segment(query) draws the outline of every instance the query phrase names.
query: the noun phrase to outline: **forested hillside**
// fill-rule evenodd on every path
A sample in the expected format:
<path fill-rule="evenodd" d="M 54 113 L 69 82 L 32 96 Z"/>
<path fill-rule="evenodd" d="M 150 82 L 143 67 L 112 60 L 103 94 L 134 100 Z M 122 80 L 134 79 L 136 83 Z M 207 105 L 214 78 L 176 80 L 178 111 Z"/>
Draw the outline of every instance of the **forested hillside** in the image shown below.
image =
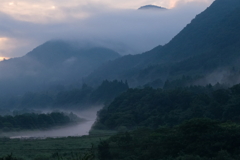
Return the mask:
<path fill-rule="evenodd" d="M 108 104 L 116 97 L 122 93 L 129 89 L 127 82 L 117 81 L 110 81 L 104 80 L 101 85 L 95 88 L 84 84 L 79 88 L 72 88 L 68 89 L 63 86 L 56 86 L 40 92 L 27 92 L 23 95 L 11 96 L 0 96 L 0 107 L 6 111 L 2 110 L 7 113 L 6 109 L 7 110 L 12 109 L 41 109 L 48 108 L 55 109 L 53 108 L 72 109 L 74 108 L 77 109 L 89 108 L 89 106 L 96 105 Z"/>
<path fill-rule="evenodd" d="M 32 92 L 45 90 L 49 87 L 57 85 L 66 85 L 82 84 L 82 78 L 87 75 L 98 67 L 104 63 L 117 58 L 121 56 L 114 51 L 106 48 L 95 46 L 86 46 L 79 44 L 67 41 L 59 40 L 49 41 L 37 47 L 22 57 L 14 58 L 0 62 L 0 89 L 1 91 L 0 95 L 11 95 L 22 94 L 26 92 Z"/>
<path fill-rule="evenodd" d="M 223 123 L 208 119 L 193 119 L 183 123 L 178 126 L 172 127 L 162 127 L 155 130 L 144 128 L 140 129 L 130 132 L 120 133 L 100 143 L 98 147 L 98 156 L 99 160 L 123 160 L 127 159 L 138 160 L 210 160 L 237 160 L 240 158 L 239 151 L 240 138 L 239 140 L 240 132 L 240 125 L 231 122 Z"/>
<path fill-rule="evenodd" d="M 11 156 L 4 156 L 11 151 L 17 153 L 16 158 L 40 160 L 68 159 L 87 160 L 240 160 L 240 154 L 240 17 L 240 0 L 215 0 L 212 5 L 200 14 L 166 45 L 158 46 L 150 51 L 137 55 L 129 55 L 118 58 L 118 54 L 113 51 L 102 48 L 92 48 L 76 50 L 64 42 L 49 42 L 35 49 L 24 57 L 10 60 L 1 62 L 0 66 L 13 62 L 18 65 L 9 68 L 10 71 L 20 70 L 17 75 L 23 81 L 11 86 L 14 90 L 20 84 L 27 89 L 32 87 L 27 84 L 39 76 L 39 81 L 49 83 L 44 91 L 37 83 L 31 83 L 32 86 L 43 90 L 21 94 L 16 94 L 10 87 L 8 93 L 12 92 L 16 95 L 0 96 L 0 107 L 4 113 L 13 113 L 9 110 L 15 108 L 20 109 L 19 113 L 26 108 L 30 110 L 35 108 L 68 109 L 80 110 L 84 108 L 91 110 L 92 105 L 105 105 L 97 114 L 97 118 L 88 135 L 81 137 L 71 137 L 59 139 L 50 138 L 43 140 L 12 140 L 8 138 L 0 138 L 0 150 L 5 153 L 0 153 L 0 159 L 7 160 L 16 159 Z M 19 114 L 16 110 L 12 116 L 0 115 L 0 131 L 12 131 L 34 129 L 47 129 L 53 126 L 64 125 L 80 120 L 73 114 L 54 113 L 44 114 L 31 113 Z M 5 72 L 7 79 L 0 79 L 0 88 L 4 94 L 4 80 L 8 83 L 19 80 L 9 72 Z M 82 72 L 82 63 L 90 71 L 94 70 L 91 75 L 81 78 L 82 84 L 69 83 L 69 86 L 59 84 L 67 82 L 72 82 L 91 72 Z M 26 63 L 29 59 L 34 60 L 31 69 Z M 70 75 L 76 75 L 71 80 Z M 94 53 L 101 53 L 97 57 Z M 70 52 L 70 56 L 64 53 Z M 41 74 L 37 75 L 39 69 Z"/>
<path fill-rule="evenodd" d="M 201 86 L 193 86 L 166 90 L 149 88 L 149 87 L 142 89 L 130 89 L 115 99 L 111 104 L 106 106 L 99 112 L 97 121 L 93 128 L 96 129 L 105 129 L 118 130 L 123 128 L 128 129 L 134 129 L 140 127 L 144 127 L 157 128 L 161 126 L 172 126 L 177 125 L 186 120 L 189 120 L 193 118 L 209 118 L 225 122 L 229 120 L 240 124 L 240 111 L 239 107 L 240 103 L 239 99 L 240 93 L 240 85 L 236 85 L 228 89 L 224 89 L 218 85 L 214 86 L 209 85 L 205 87 Z"/>
<path fill-rule="evenodd" d="M 71 114 L 67 114 L 58 112 L 51 112 L 53 113 L 46 114 L 42 114 L 28 113 L 19 115 L 11 116 L 10 115 L 4 116 L 0 116 L 0 131 L 3 132 L 15 131 L 28 130 L 34 130 L 49 129 L 53 127 L 60 127 L 65 125 L 76 124 L 84 120 L 78 117 L 72 113 Z"/>
<path fill-rule="evenodd" d="M 143 54 L 132 56 L 125 56 L 105 65 L 94 72 L 88 77 L 89 83 L 96 83 L 103 79 L 127 79 L 131 87 L 134 86 L 142 85 L 159 79 L 164 82 L 158 86 L 161 87 L 167 79 L 173 79 L 181 77 L 182 75 L 186 75 L 204 77 L 207 79 L 209 75 L 218 73 L 222 74 L 222 77 L 210 83 L 229 83 L 234 84 L 238 83 L 239 72 L 240 44 L 240 21 L 239 17 L 240 13 L 240 2 L 237 0 L 216 0 L 210 7 L 200 14 L 167 44 L 163 46 L 159 46 Z"/>

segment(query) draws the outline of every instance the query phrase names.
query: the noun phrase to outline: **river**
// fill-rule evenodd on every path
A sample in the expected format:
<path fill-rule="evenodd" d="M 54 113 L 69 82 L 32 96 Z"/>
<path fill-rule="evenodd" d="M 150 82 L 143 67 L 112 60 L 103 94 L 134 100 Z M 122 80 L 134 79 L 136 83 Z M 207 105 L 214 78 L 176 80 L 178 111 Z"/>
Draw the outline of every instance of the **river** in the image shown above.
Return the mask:
<path fill-rule="evenodd" d="M 12 132 L 4 133 L 0 135 L 12 138 L 44 138 L 50 137 L 54 138 L 59 137 L 78 136 L 88 135 L 89 131 L 90 131 L 91 127 L 95 121 L 97 116 L 96 117 L 97 111 L 98 111 L 102 108 L 100 107 L 95 107 L 88 110 L 78 111 L 79 112 L 74 111 L 73 113 L 86 120 L 87 121 L 78 124 L 59 128 L 50 130 L 38 131 L 28 131 Z"/>

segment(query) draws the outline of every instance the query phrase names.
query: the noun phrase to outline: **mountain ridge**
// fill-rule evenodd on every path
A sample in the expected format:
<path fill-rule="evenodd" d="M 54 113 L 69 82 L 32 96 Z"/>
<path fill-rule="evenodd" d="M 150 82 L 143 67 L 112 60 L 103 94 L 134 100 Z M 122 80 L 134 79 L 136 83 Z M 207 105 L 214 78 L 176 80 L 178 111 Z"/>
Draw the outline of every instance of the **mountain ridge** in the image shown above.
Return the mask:
<path fill-rule="evenodd" d="M 68 85 L 76 83 L 81 83 L 81 79 L 95 69 L 101 65 L 106 62 L 120 57 L 118 53 L 112 50 L 105 48 L 96 46 L 86 47 L 79 46 L 66 41 L 58 40 L 49 41 L 37 47 L 22 57 L 15 58 L 0 62 L 0 89 L 10 94 L 17 90 L 23 92 L 36 90 L 52 85 L 60 84 L 63 85 Z"/>
<path fill-rule="evenodd" d="M 160 6 L 154 5 L 146 5 L 145 6 L 141 6 L 141 7 L 137 9 L 139 10 L 165 10 L 167 9 Z"/>
<path fill-rule="evenodd" d="M 240 14 L 240 1 L 236 0 L 216 0 L 213 4 L 204 11 L 198 15 L 178 34 L 168 43 L 163 46 L 158 46 L 147 52 L 131 57 L 123 57 L 99 69 L 91 74 L 87 79 L 90 83 L 98 83 L 97 80 L 107 79 L 107 78 L 111 79 L 128 80 L 130 86 L 135 86 L 147 84 L 144 82 L 160 79 L 164 82 L 167 79 L 173 79 L 181 77 L 184 75 L 197 75 L 200 77 L 206 76 L 221 68 L 228 70 L 232 67 L 239 68 L 236 64 L 240 57 L 239 53 L 240 47 L 240 20 L 238 15 Z M 111 68 L 114 70 L 114 74 L 108 72 L 108 76 L 104 73 L 106 68 Z M 123 64 L 126 71 L 120 70 L 118 73 L 118 68 L 121 68 L 119 61 Z M 124 58 L 127 61 L 132 61 L 133 64 L 129 65 L 124 65 Z M 135 70 L 130 76 L 126 76 L 129 70 Z M 103 76 L 95 76 L 96 73 Z M 144 73 L 149 76 L 143 77 Z"/>

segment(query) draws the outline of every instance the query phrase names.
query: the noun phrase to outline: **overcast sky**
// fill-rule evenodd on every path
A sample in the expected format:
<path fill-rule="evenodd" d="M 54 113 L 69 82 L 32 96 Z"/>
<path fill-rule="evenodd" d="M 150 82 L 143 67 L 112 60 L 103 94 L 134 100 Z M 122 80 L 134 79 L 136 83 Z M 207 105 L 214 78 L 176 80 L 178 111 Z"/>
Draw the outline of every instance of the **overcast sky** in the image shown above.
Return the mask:
<path fill-rule="evenodd" d="M 83 42 L 89 42 L 115 49 L 122 54 L 134 54 L 146 51 L 158 45 L 164 45 L 198 14 L 207 8 L 214 0 L 120 0 L 43 0 L 18 0 L 14 1 L 2 0 L 0 2 L 0 57 L 17 57 L 22 56 L 44 42 L 53 39 L 68 39 L 72 40 L 77 39 Z M 136 8 L 149 4 L 161 6 L 170 9 L 165 11 L 140 11 Z"/>

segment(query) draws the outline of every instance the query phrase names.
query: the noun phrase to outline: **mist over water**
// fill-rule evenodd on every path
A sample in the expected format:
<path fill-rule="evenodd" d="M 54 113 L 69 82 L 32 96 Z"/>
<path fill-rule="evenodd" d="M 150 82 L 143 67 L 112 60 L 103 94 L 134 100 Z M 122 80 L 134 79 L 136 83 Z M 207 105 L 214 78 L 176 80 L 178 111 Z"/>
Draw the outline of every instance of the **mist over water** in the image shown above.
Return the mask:
<path fill-rule="evenodd" d="M 96 119 L 97 115 L 97 112 L 103 107 L 98 106 L 90 109 L 79 111 L 72 111 L 73 113 L 77 115 L 81 118 L 87 120 L 76 125 L 72 125 L 55 129 L 50 130 L 38 131 L 29 131 L 11 132 L 7 132 L 0 135 L 12 138 L 42 138 L 53 137 L 51 138 L 58 137 L 78 136 L 88 135 L 89 132 L 92 126 Z"/>

